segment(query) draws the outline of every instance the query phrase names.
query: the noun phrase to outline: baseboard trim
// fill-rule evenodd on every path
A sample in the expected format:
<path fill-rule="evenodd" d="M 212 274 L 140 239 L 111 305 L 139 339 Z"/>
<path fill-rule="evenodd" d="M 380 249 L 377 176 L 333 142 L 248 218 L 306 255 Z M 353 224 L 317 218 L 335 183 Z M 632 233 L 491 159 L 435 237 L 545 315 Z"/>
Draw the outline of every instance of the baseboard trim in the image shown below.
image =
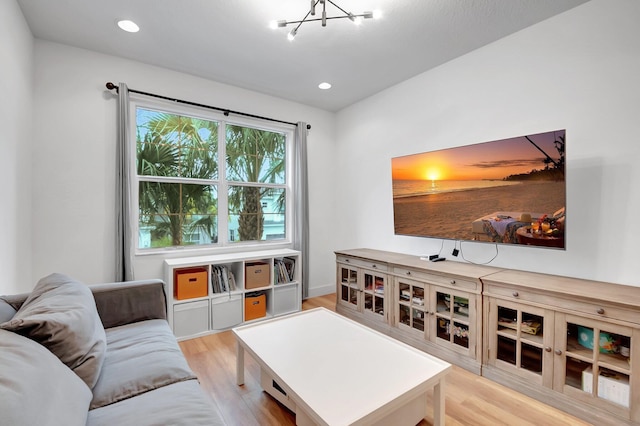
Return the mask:
<path fill-rule="evenodd" d="M 335 291 L 336 285 L 334 284 L 328 284 L 323 286 L 317 287 L 309 288 L 308 296 L 307 297 L 309 298 L 326 295 L 327 294 L 335 293 L 336 289 Z"/>

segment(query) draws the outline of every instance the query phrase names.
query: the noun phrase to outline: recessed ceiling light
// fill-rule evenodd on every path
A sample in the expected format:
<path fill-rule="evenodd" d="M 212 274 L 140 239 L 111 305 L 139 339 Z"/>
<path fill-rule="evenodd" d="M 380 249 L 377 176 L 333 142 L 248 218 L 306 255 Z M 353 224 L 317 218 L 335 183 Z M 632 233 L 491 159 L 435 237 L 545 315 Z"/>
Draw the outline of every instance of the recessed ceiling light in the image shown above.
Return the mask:
<path fill-rule="evenodd" d="M 139 26 L 134 22 L 130 20 L 121 20 L 117 22 L 117 25 L 123 30 L 129 32 L 134 33 L 139 31 Z"/>
<path fill-rule="evenodd" d="M 329 89 L 333 86 L 329 83 L 327 82 L 323 82 L 318 85 L 318 86 L 320 89 L 325 90 Z"/>

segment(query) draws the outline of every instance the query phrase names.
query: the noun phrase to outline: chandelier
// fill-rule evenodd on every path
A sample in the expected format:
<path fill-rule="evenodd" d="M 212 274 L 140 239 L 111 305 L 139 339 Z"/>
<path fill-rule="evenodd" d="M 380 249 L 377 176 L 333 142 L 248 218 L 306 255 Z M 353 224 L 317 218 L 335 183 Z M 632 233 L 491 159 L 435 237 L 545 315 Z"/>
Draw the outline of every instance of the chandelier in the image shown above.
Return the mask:
<path fill-rule="evenodd" d="M 361 23 L 363 19 L 378 18 L 380 14 L 376 11 L 369 11 L 358 14 L 354 14 L 345 10 L 339 6 L 332 0 L 310 0 L 310 9 L 302 19 L 297 21 L 287 21 L 285 20 L 273 21 L 270 26 L 275 29 L 276 28 L 286 27 L 288 25 L 295 25 L 295 27 L 289 32 L 287 36 L 290 41 L 294 39 L 297 34 L 298 30 L 303 23 L 317 21 L 321 21 L 323 27 L 326 26 L 327 20 L 336 19 L 342 19 L 347 18 L 357 25 Z M 339 10 L 342 14 L 334 16 L 327 16 L 326 4 L 329 3 Z M 322 8 L 321 17 L 315 18 L 309 18 L 316 16 L 316 7 L 319 3 Z"/>

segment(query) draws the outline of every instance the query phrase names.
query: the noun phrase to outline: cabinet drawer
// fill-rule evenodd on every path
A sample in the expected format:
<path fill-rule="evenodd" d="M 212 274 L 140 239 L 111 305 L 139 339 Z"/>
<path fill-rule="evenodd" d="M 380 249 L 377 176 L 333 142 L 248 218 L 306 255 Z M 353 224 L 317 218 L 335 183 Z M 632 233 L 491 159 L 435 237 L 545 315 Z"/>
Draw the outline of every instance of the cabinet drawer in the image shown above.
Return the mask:
<path fill-rule="evenodd" d="M 514 301 L 531 302 L 537 306 L 548 306 L 551 308 L 566 312 L 575 312 L 593 316 L 605 319 L 614 319 L 637 324 L 640 323 L 640 317 L 636 311 L 602 303 L 564 298 L 546 294 L 542 294 L 520 289 L 516 287 L 505 287 L 492 285 L 488 285 L 485 289 L 485 294 L 491 296 Z"/>
<path fill-rule="evenodd" d="M 399 276 L 410 278 L 416 280 L 425 281 L 431 284 L 435 284 L 451 288 L 469 291 L 477 291 L 478 285 L 475 281 L 462 279 L 455 277 L 449 277 L 433 274 L 423 271 L 413 269 L 394 267 L 393 269 L 393 273 Z"/>
<path fill-rule="evenodd" d="M 384 263 L 379 263 L 374 261 L 361 259 L 345 256 L 337 256 L 337 262 L 346 264 L 351 265 L 355 267 L 367 268 L 368 269 L 378 270 L 384 272 L 388 271 L 388 266 Z"/>

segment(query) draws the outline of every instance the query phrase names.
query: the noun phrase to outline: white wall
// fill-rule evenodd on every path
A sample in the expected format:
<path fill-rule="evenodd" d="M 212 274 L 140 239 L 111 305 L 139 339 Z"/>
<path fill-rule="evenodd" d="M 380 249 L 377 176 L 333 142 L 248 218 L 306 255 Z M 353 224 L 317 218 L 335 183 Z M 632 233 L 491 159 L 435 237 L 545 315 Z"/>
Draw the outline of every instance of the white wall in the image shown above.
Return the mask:
<path fill-rule="evenodd" d="M 0 294 L 11 294 L 30 290 L 33 286 L 31 275 L 31 168 L 30 160 L 33 121 L 32 114 L 33 82 L 33 39 L 19 7 L 14 0 L 0 1 L 0 94 L 0 128 L 2 132 L 0 139 L 0 234 Z"/>
<path fill-rule="evenodd" d="M 640 2 L 633 0 L 594 0 L 420 75 L 339 112 L 337 126 L 340 222 L 340 248 L 368 247 L 422 255 L 440 251 L 442 240 L 394 236 L 390 158 L 397 156 L 565 128 L 567 132 L 567 198 L 568 230 L 566 251 L 500 245 L 498 256 L 490 265 L 545 272 L 640 286 L 637 249 L 639 236 L 638 215 L 640 208 L 640 128 L 637 124 L 640 116 Z M 465 258 L 478 263 L 486 262 L 496 253 L 494 244 L 463 243 Z M 454 241 L 445 241 L 443 253 L 450 256 Z"/>
<path fill-rule="evenodd" d="M 37 40 L 35 46 L 35 114 L 38 119 L 34 137 L 34 213 L 33 230 L 38 237 L 33 250 L 33 277 L 39 277 L 55 271 L 67 273 L 88 283 L 114 280 L 114 202 L 116 123 L 116 98 L 104 88 L 107 81 L 127 83 L 130 88 L 292 122 L 305 121 L 312 125 L 308 140 L 311 224 L 310 291 L 312 295 L 333 292 L 334 262 L 324 230 L 332 223 L 333 195 L 332 173 L 327 173 L 327 164 L 333 164 L 335 115 L 314 108 L 157 67 L 45 41 Z M 162 258 L 158 256 L 139 256 L 136 267 L 136 278 L 163 277 Z"/>
<path fill-rule="evenodd" d="M 0 2 L 0 67 L 2 150 L 0 157 L 1 195 L 0 223 L 7 224 L 0 232 L 0 294 L 31 290 L 36 279 L 53 271 L 65 272 L 89 283 L 113 280 L 113 220 L 116 101 L 104 88 L 105 81 L 126 82 L 132 88 L 292 121 L 304 120 L 313 125 L 309 138 L 311 226 L 311 296 L 333 291 L 335 248 L 369 247 L 418 254 L 438 252 L 442 240 L 393 236 L 390 157 L 562 128 L 568 129 L 568 210 L 571 220 L 566 252 L 520 247 L 500 246 L 495 265 L 638 285 L 633 243 L 640 235 L 636 222 L 640 177 L 636 165 L 640 157 L 639 130 L 634 124 L 639 115 L 640 29 L 635 24 L 640 16 L 640 2 L 629 0 L 595 0 L 405 82 L 340 112 L 338 116 L 313 108 L 156 67 L 44 41 L 34 41 L 14 0 Z M 494 255 L 494 245 L 464 243 L 465 257 L 481 263 Z M 139 277 L 162 276 L 160 259 L 148 257 L 139 262 Z M 453 242 L 445 242 L 445 253 L 450 252 Z"/>

